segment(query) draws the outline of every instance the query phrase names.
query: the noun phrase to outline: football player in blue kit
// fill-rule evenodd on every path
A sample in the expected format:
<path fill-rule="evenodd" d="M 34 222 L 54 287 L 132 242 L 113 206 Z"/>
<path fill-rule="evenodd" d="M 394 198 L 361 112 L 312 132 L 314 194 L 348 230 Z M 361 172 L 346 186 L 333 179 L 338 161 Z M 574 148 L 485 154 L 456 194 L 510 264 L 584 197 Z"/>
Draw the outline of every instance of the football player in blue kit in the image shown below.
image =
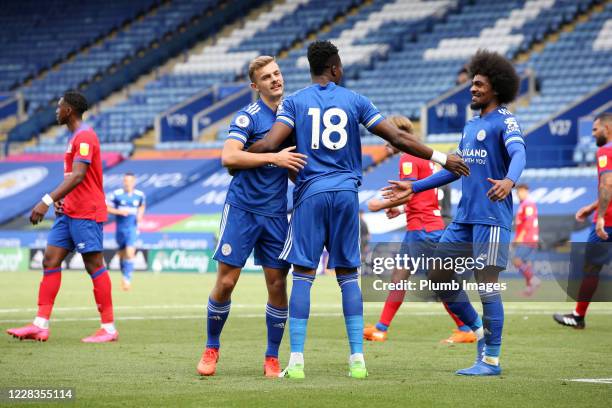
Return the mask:
<path fill-rule="evenodd" d="M 122 274 L 121 288 L 126 291 L 131 289 L 132 275 L 134 270 L 135 244 L 138 237 L 138 225 L 142 220 L 144 216 L 146 201 L 145 195 L 142 191 L 135 189 L 136 181 L 136 176 L 132 173 L 124 174 L 123 187 L 115 190 L 107 197 L 107 212 L 116 216 L 116 240 L 119 250 L 120 265 Z"/>
<path fill-rule="evenodd" d="M 303 167 L 305 156 L 294 152 L 295 147 L 288 147 L 279 152 L 259 155 L 242 150 L 264 136 L 272 126 L 276 117 L 276 111 L 283 94 L 283 79 L 279 67 L 272 56 L 259 56 L 250 63 L 249 74 L 252 89 L 259 92 L 260 98 L 239 111 L 231 122 L 229 133 L 222 152 L 222 162 L 225 167 L 234 170 L 234 176 L 229 187 L 222 215 L 218 241 L 213 257 L 218 263 L 217 281 L 209 296 L 207 311 L 207 338 L 206 347 L 197 366 L 199 374 L 207 376 L 214 375 L 219 355 L 220 335 L 230 311 L 232 292 L 248 257 L 254 250 L 255 263 L 263 267 L 268 293 L 268 302 L 266 306 L 267 342 L 264 365 L 264 374 L 269 377 L 278 377 L 280 370 L 278 351 L 282 338 L 287 317 L 286 277 L 289 266 L 287 262 L 278 259 L 282 251 L 288 227 L 287 212 L 287 196 L 288 170 L 297 171 Z"/>
<path fill-rule="evenodd" d="M 462 197 L 458 205 L 456 216 L 441 238 L 437 256 L 465 256 L 481 260 L 475 264 L 483 266 L 474 270 L 477 281 L 483 309 L 482 320 L 473 307 L 461 285 L 456 290 L 440 286 L 436 292 L 455 314 L 477 334 L 477 355 L 475 364 L 471 367 L 456 371 L 458 375 L 484 376 L 501 374 L 499 361 L 504 315 L 503 305 L 500 293 L 499 274 L 507 265 L 513 210 L 511 190 L 518 180 L 526 164 L 525 144 L 521 129 L 515 116 L 504 106 L 514 100 L 519 86 L 519 78 L 511 62 L 495 52 L 479 50 L 469 63 L 469 71 L 472 78 L 471 97 L 471 109 L 481 111 L 465 125 L 458 153 L 470 167 L 471 176 L 462 178 Z M 386 198 L 396 199 L 405 198 L 412 194 L 447 184 L 459 178 L 448 171 L 441 171 L 425 179 L 414 182 L 393 181 L 384 194 Z M 454 270 L 430 270 L 430 280 L 437 283 L 456 282 L 458 278 Z"/>
<path fill-rule="evenodd" d="M 329 251 L 328 267 L 335 269 L 342 296 L 343 311 L 350 348 L 349 375 L 354 378 L 365 378 L 367 374 L 363 352 L 363 305 L 358 279 L 360 260 L 358 199 L 357 192 L 362 176 L 360 124 L 401 150 L 426 159 L 430 159 L 461 175 L 468 175 L 468 168 L 458 156 L 437 152 L 419 142 L 417 138 L 399 129 L 386 120 L 367 98 L 340 86 L 343 70 L 338 50 L 330 41 L 315 41 L 307 48 L 312 84 L 285 98 L 278 110 L 276 122 L 265 138 L 250 147 L 251 153 L 273 151 L 294 132 L 298 152 L 308 156 L 306 166 L 297 173 L 294 195 L 294 208 L 288 234 L 280 259 L 293 264 L 293 283 L 289 305 L 291 357 L 284 375 L 290 378 L 304 378 L 304 345 L 310 308 L 310 291 L 315 275 L 315 270 L 324 247 Z"/>

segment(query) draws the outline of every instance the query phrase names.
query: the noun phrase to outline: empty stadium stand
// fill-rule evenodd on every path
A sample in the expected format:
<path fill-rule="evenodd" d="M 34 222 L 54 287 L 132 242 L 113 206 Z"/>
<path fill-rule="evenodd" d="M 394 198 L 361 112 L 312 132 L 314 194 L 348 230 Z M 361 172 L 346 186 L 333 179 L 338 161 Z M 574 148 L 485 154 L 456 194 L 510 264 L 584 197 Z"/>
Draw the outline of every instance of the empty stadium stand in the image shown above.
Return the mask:
<path fill-rule="evenodd" d="M 214 45 L 205 47 L 201 54 L 193 54 L 183 63 L 177 64 L 173 72 L 147 84 L 144 90 L 134 93 L 126 100 L 89 118 L 90 123 L 96 128 L 103 142 L 120 143 L 130 141 L 152 127 L 156 115 L 200 92 L 216 84 L 234 81 L 237 76 L 244 76 L 247 64 L 253 57 L 263 53 L 277 54 L 297 40 L 303 40 L 307 34 L 330 22 L 337 15 L 343 13 L 356 4 L 355 0 L 344 0 L 329 2 L 318 0 L 292 0 L 287 2 L 276 4 L 270 11 L 260 14 L 256 20 L 249 21 L 244 27 L 234 30 L 228 37 L 222 38 Z M 302 30 L 295 30 L 298 21 L 305 22 Z M 58 137 L 58 141 L 65 141 L 65 132 Z M 279 41 L 270 41 L 274 37 Z"/>
<path fill-rule="evenodd" d="M 52 66 L 113 31 L 119 29 L 122 25 L 148 10 L 158 2 L 157 0 L 116 0 L 111 2 L 100 0 L 94 0 L 76 3 L 64 0 L 50 0 L 43 2 L 35 0 L 22 0 L 18 1 L 3 2 L 0 17 L 0 42 L 2 49 L 0 56 L 0 92 L 13 89 L 25 80 Z"/>
<path fill-rule="evenodd" d="M 608 4 L 601 13 L 597 13 L 589 20 L 576 26 L 575 30 L 561 33 L 558 41 L 550 43 L 540 52 L 533 54 L 527 63 L 536 73 L 540 82 L 540 95 L 536 96 L 527 107 L 521 107 L 517 109 L 516 113 L 525 129 L 529 129 L 538 122 L 598 87 L 612 78 L 612 4 Z"/>
<path fill-rule="evenodd" d="M 33 112 L 57 98 L 65 90 L 77 87 L 81 84 L 89 81 L 130 57 L 134 56 L 137 52 L 168 33 L 174 31 L 195 16 L 200 15 L 217 4 L 218 0 L 204 0 L 197 2 L 186 0 L 175 0 L 161 6 L 154 12 L 137 21 L 84 52 L 79 54 L 73 59 L 61 65 L 43 77 L 35 80 L 29 85 L 22 89 L 29 104 L 28 112 Z"/>
<path fill-rule="evenodd" d="M 472 53 L 480 47 L 496 50 L 511 58 L 547 33 L 557 29 L 564 22 L 569 21 L 591 4 L 591 0 L 540 0 L 492 2 L 484 0 L 475 0 L 450 13 L 444 21 L 435 22 L 430 32 L 417 34 L 415 39 L 408 38 L 389 53 L 384 60 L 374 60 L 373 68 L 363 71 L 358 79 L 346 81 L 349 87 L 370 96 L 380 109 L 387 113 L 400 113 L 418 120 L 421 105 L 454 86 L 457 73 Z"/>

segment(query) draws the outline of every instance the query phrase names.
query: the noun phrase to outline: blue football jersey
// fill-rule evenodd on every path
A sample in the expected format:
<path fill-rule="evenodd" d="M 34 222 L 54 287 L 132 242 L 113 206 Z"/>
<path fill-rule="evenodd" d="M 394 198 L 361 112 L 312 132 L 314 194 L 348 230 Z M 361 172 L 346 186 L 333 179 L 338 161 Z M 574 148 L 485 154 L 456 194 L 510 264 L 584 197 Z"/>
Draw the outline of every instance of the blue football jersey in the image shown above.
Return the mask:
<path fill-rule="evenodd" d="M 485 193 L 493 186 L 487 179 L 505 179 L 509 168 L 510 157 L 506 148 L 513 143 L 524 143 L 521 128 L 513 114 L 502 106 L 482 117 L 476 116 L 465 125 L 458 152 L 470 169 L 471 174 L 467 177 L 462 177 L 462 196 L 457 208 L 456 222 L 463 223 L 495 225 L 510 229 L 512 224 L 513 212 L 512 193 L 504 201 L 492 202 Z"/>
<path fill-rule="evenodd" d="M 279 108 L 276 120 L 294 129 L 297 152 L 307 155 L 307 164 L 297 175 L 294 193 L 294 207 L 310 196 L 324 191 L 357 190 L 362 178 L 362 161 L 359 123 L 370 129 L 384 119 L 378 110 L 366 97 L 330 82 L 325 86 L 314 84 L 286 97 Z"/>
<path fill-rule="evenodd" d="M 117 229 L 124 229 L 135 228 L 137 225 L 137 212 L 139 207 L 145 204 L 145 194 L 139 190 L 135 190 L 129 195 L 123 188 L 119 188 L 110 193 L 106 201 L 115 208 L 120 210 L 124 210 L 130 213 L 126 216 L 116 215 Z"/>
<path fill-rule="evenodd" d="M 266 216 L 287 216 L 287 200 L 288 170 L 272 165 L 267 165 L 261 167 L 237 171 L 230 184 L 227 194 L 226 202 L 243 210 Z M 276 114 L 260 99 L 237 112 L 231 123 L 227 139 L 234 139 L 243 143 L 245 149 L 265 136 L 275 122 Z"/>

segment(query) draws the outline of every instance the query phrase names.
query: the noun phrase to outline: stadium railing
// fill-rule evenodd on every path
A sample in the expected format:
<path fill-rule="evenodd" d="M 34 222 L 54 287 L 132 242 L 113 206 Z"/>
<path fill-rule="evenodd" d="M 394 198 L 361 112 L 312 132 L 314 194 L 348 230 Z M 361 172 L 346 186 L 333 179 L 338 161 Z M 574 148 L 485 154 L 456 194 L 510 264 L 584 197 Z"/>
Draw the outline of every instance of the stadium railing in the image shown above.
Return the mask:
<path fill-rule="evenodd" d="M 23 117 L 24 113 L 24 106 L 23 93 L 18 92 L 14 94 L 5 93 L 0 95 L 0 121 L 1 121 L 11 116 L 15 116 L 15 115 L 19 118 Z"/>
<path fill-rule="evenodd" d="M 253 93 L 246 83 L 216 85 L 199 93 L 185 101 L 176 105 L 157 116 L 155 120 L 155 127 L 156 139 L 158 143 L 178 141 L 196 141 L 203 130 L 215 122 L 226 117 L 247 104 L 253 100 Z"/>

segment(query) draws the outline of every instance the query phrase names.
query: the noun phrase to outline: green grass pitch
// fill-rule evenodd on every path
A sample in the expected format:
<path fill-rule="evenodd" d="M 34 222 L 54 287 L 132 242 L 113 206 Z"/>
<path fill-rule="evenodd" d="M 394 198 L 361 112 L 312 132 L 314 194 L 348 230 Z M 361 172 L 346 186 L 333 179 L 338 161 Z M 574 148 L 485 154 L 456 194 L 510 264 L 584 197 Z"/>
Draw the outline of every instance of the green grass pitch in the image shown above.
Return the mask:
<path fill-rule="evenodd" d="M 585 331 L 579 331 L 558 326 L 551 318 L 552 311 L 571 311 L 571 303 L 507 303 L 502 358 L 503 376 L 494 378 L 467 378 L 454 376 L 454 370 L 471 365 L 474 355 L 474 345 L 445 346 L 438 342 L 449 334 L 453 324 L 439 303 L 405 303 L 394 322 L 387 343 L 366 343 L 365 354 L 370 376 L 365 381 L 347 378 L 348 347 L 341 311 L 339 289 L 333 277 L 318 277 L 312 291 L 312 307 L 305 353 L 307 378 L 303 381 L 263 378 L 262 368 L 265 339 L 264 307 L 266 300 L 263 275 L 243 275 L 234 294 L 231 314 L 222 336 L 221 356 L 216 377 L 200 378 L 195 370 L 205 339 L 205 303 L 214 280 L 214 275 L 178 274 L 136 274 L 132 292 L 114 291 L 115 312 L 121 341 L 113 344 L 89 345 L 78 341 L 98 328 L 98 317 L 94 304 L 90 281 L 84 273 L 65 272 L 53 316 L 50 340 L 46 343 L 20 342 L 3 333 L 0 339 L 0 387 L 75 387 L 76 406 L 217 407 L 335 406 L 457 407 L 461 406 L 514 407 L 608 407 L 612 398 L 612 384 L 573 382 L 569 379 L 612 378 L 612 305 L 602 303 L 592 304 Z M 0 330 L 30 322 L 35 312 L 39 272 L 1 273 Z M 365 322 L 376 322 L 382 303 L 366 303 Z M 288 353 L 288 330 L 281 349 L 281 364 L 287 363 Z M 118 288 L 119 274 L 113 273 L 113 285 Z M 40 403 L 46 407 L 56 404 Z"/>

